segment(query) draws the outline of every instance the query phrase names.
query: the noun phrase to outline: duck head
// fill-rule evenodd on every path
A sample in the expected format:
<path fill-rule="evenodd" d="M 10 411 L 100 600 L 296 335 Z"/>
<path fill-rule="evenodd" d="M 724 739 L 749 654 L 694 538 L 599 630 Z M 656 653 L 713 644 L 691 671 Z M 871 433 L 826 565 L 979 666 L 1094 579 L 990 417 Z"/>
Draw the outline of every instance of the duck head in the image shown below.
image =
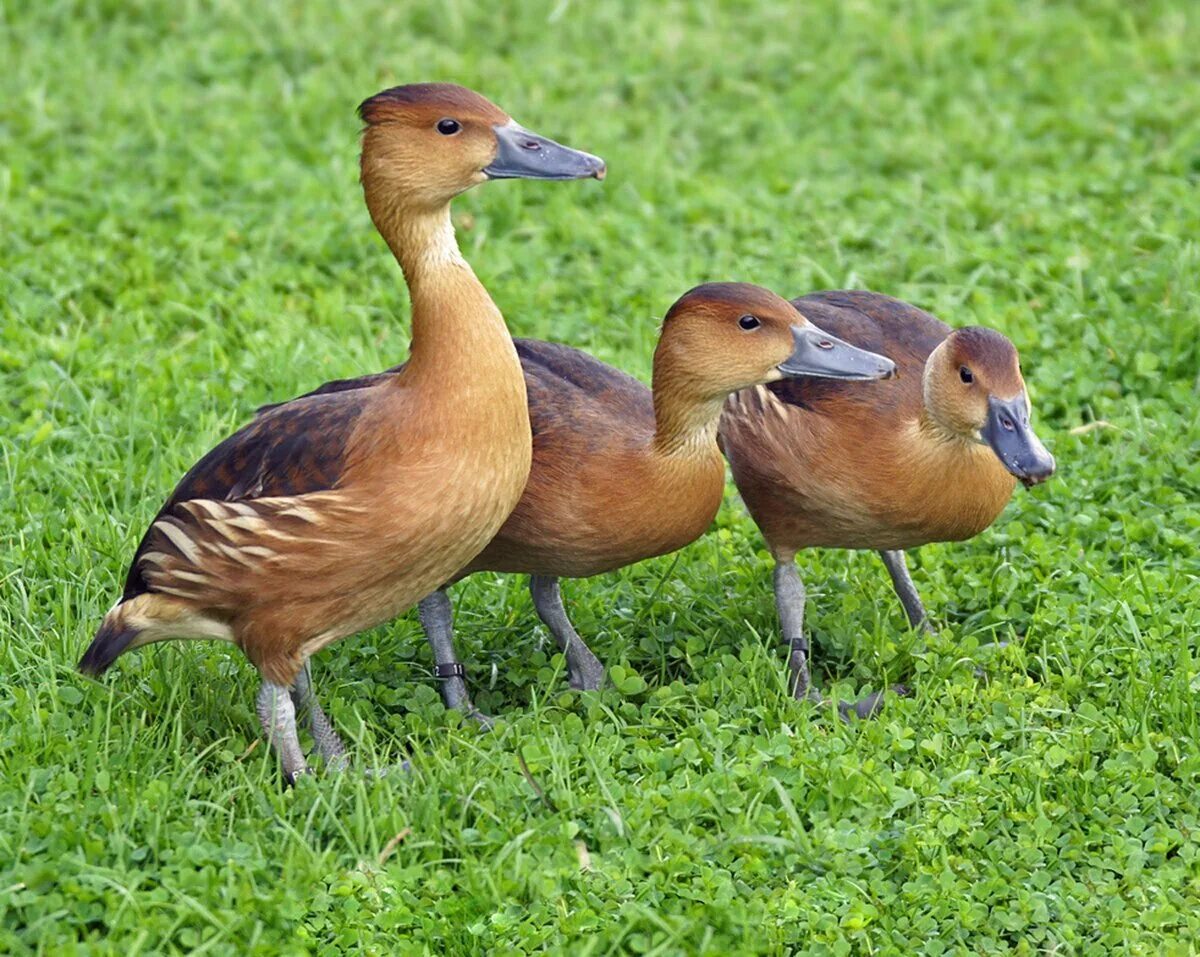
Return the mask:
<path fill-rule="evenodd" d="M 986 444 L 992 449 L 1006 470 L 1029 488 L 1049 478 L 1055 472 L 1055 460 L 1031 428 L 1030 419 L 1031 407 L 1015 347 L 1005 336 L 993 330 L 981 327 L 968 327 L 953 331 L 928 357 L 924 375 L 924 399 L 927 412 L 937 425 L 956 436 Z"/>
<path fill-rule="evenodd" d="M 655 357 L 655 385 L 667 377 L 699 399 L 721 400 L 740 389 L 789 377 L 810 376 L 854 380 L 881 379 L 893 374 L 896 366 L 890 359 L 855 347 L 814 326 L 790 303 L 764 288 L 744 283 L 711 283 L 691 289 L 672 306 L 664 321 Z"/>
<path fill-rule="evenodd" d="M 369 193 L 384 194 L 388 202 L 411 210 L 438 209 L 469 188 L 492 179 L 522 178 L 558 180 L 605 177 L 606 166 L 597 156 L 568 148 L 527 130 L 483 96 L 461 86 L 443 83 L 420 83 L 390 88 L 362 102 L 358 111 L 365 125 L 361 163 L 363 182 Z"/>

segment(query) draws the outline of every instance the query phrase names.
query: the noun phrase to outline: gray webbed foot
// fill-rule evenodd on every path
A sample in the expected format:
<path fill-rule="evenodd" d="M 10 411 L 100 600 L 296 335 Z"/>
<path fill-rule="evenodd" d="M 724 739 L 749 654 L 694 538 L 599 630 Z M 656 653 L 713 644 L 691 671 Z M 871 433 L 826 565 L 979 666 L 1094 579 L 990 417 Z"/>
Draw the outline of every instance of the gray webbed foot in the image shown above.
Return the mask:
<path fill-rule="evenodd" d="M 910 690 L 904 685 L 898 684 L 884 691 L 880 691 L 869 694 L 856 702 L 842 701 L 838 703 L 838 711 L 843 720 L 850 721 L 852 717 L 862 720 L 868 720 L 877 717 L 883 709 L 888 691 L 903 698 L 910 694 Z"/>
<path fill-rule="evenodd" d="M 413 770 L 411 764 L 408 760 L 404 760 L 397 765 L 391 765 L 375 768 L 366 768 L 361 771 L 362 775 L 369 779 L 381 779 L 385 777 L 412 774 Z"/>
<path fill-rule="evenodd" d="M 495 719 L 472 705 L 470 710 L 464 712 L 466 716 L 477 724 L 482 731 L 490 731 L 494 729 L 495 725 Z"/>
<path fill-rule="evenodd" d="M 864 720 L 874 718 L 883 707 L 884 692 L 876 692 L 868 695 L 856 702 L 842 700 L 838 704 L 838 711 L 843 720 L 848 721 L 853 717 Z"/>

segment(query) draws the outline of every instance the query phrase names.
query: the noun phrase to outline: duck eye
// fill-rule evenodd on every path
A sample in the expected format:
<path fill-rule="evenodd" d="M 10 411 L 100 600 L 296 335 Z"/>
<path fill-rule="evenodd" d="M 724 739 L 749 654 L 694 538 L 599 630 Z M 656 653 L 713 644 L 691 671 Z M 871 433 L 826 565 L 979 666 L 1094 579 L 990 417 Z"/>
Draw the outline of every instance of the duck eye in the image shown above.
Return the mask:
<path fill-rule="evenodd" d="M 974 376 L 970 369 L 965 366 L 961 366 L 959 372 L 960 378 L 963 383 L 969 384 L 974 381 Z"/>
<path fill-rule="evenodd" d="M 760 327 L 761 323 L 759 319 L 755 316 L 747 314 L 740 317 L 738 321 L 739 325 L 743 330 L 750 331 L 754 330 Z"/>
<path fill-rule="evenodd" d="M 449 136 L 461 131 L 461 125 L 457 120 L 450 118 L 442 118 L 436 125 L 438 132 L 443 135 Z"/>

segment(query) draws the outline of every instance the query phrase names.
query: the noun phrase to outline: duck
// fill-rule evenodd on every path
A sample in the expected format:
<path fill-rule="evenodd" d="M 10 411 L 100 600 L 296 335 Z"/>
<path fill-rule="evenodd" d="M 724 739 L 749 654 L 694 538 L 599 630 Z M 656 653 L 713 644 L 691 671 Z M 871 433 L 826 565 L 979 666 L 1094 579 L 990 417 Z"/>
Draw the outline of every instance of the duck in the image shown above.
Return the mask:
<path fill-rule="evenodd" d="M 262 676 L 255 709 L 289 783 L 310 769 L 297 735 L 297 712 L 308 714 L 316 751 L 328 764 L 344 766 L 346 749 L 313 694 L 308 660 L 327 645 L 401 614 L 452 575 L 491 541 L 522 495 L 531 463 L 530 428 L 523 370 L 502 314 L 459 251 L 450 214 L 451 200 L 477 184 L 507 178 L 560 180 L 604 177 L 604 161 L 528 131 L 484 96 L 455 84 L 421 83 L 388 89 L 362 102 L 361 182 L 371 219 L 401 267 L 411 297 L 411 348 L 404 372 L 364 390 L 310 397 L 266 412 L 213 448 L 188 471 L 158 513 L 136 549 L 120 598 L 107 614 L 78 665 L 83 674 L 99 676 L 124 652 L 166 639 L 218 639 L 236 644 Z"/>
<path fill-rule="evenodd" d="M 419 617 L 431 646 L 446 706 L 491 723 L 471 702 L 464 669 L 454 650 L 452 609 L 447 586 L 480 571 L 527 575 L 534 608 L 562 651 L 570 686 L 585 691 L 601 688 L 605 668 L 572 625 L 563 603 L 559 579 L 592 577 L 683 548 L 701 537 L 714 521 L 725 492 L 725 466 L 717 441 L 718 422 L 726 397 L 749 386 L 800 376 L 860 381 L 890 376 L 895 366 L 887 357 L 850 345 L 815 325 L 791 304 L 763 288 L 745 283 L 717 282 L 697 286 L 680 297 L 665 314 L 653 360 L 652 387 L 576 348 L 538 340 L 515 339 L 526 383 L 532 434 L 532 464 L 528 482 L 515 509 L 484 549 L 419 604 Z M 376 375 L 327 383 L 319 392 L 339 392 L 374 386 L 404 372 L 403 366 Z"/>
<path fill-rule="evenodd" d="M 824 291 L 793 299 L 793 304 L 829 332 L 861 348 L 883 352 L 895 361 L 898 374 L 869 388 L 852 388 L 831 379 L 791 379 L 740 391 L 728 399 L 721 417 L 718 436 L 739 493 L 774 559 L 773 586 L 781 630 L 788 647 L 791 690 L 797 698 L 821 701 L 810 677 L 809 646 L 804 633 L 805 589 L 795 563 L 798 551 L 809 548 L 868 549 L 879 552 L 912 627 L 927 629 L 928 616 L 907 567 L 905 552 L 932 542 L 958 542 L 974 537 L 992 524 L 1010 500 L 1018 481 L 1029 488 L 1051 477 L 1057 463 L 1031 427 L 1031 405 L 1015 345 L 999 331 L 978 326 L 954 329 L 912 304 L 870 291 Z M 851 706 L 860 717 L 871 717 L 883 703 L 878 691 Z"/>

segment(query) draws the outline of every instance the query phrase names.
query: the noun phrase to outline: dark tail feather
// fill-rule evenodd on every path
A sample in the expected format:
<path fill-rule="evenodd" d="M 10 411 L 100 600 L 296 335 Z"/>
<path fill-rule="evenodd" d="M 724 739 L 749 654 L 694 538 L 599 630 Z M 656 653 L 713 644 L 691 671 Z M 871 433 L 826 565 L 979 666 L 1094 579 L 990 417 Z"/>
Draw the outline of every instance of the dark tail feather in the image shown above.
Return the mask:
<path fill-rule="evenodd" d="M 140 633 L 140 629 L 127 626 L 122 620 L 118 607 L 107 616 L 78 664 L 78 668 L 83 674 L 95 677 L 104 673 Z"/>

